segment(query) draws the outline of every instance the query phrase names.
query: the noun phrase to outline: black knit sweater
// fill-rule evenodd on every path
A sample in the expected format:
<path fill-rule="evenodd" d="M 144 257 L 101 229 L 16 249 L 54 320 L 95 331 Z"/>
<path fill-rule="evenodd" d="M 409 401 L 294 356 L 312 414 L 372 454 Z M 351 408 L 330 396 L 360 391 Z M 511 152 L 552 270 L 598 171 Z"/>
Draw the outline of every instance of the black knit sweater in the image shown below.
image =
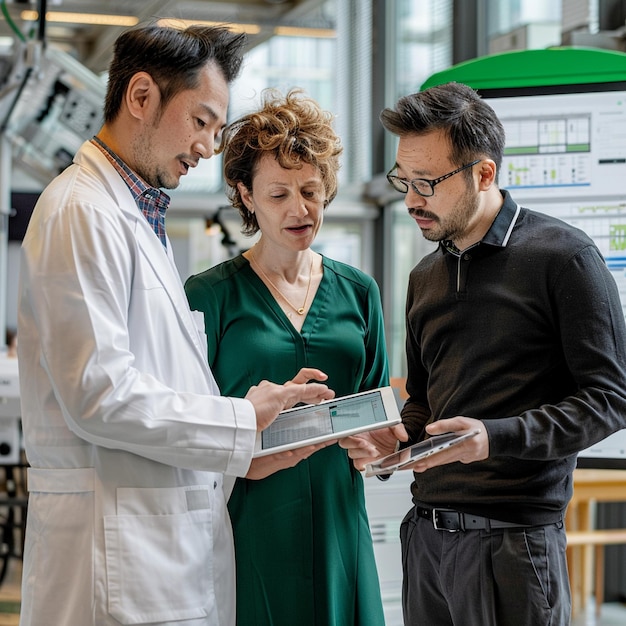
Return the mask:
<path fill-rule="evenodd" d="M 557 219 L 521 208 L 503 191 L 504 204 L 483 241 L 460 253 L 444 242 L 411 271 L 407 301 L 407 390 L 410 396 L 401 414 L 413 442 L 421 439 L 427 422 L 462 415 L 483 420 L 489 436 L 490 455 L 487 460 L 469 464 L 453 463 L 416 474 L 412 490 L 415 501 L 507 521 L 530 524 L 552 523 L 561 519 L 572 492 L 572 474 L 578 453 L 626 425 L 626 327 L 616 284 L 596 246 L 587 235 Z"/>

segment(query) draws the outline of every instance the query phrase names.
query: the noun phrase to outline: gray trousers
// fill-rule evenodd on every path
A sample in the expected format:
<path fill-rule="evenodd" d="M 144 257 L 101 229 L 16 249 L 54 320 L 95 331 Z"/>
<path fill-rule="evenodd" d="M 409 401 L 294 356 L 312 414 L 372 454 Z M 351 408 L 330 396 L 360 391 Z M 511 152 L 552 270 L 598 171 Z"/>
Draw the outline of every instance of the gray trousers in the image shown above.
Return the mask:
<path fill-rule="evenodd" d="M 566 534 L 562 523 L 538 527 L 450 532 L 435 529 L 431 521 L 415 516 L 413 508 L 403 520 L 400 531 L 403 571 L 403 613 L 405 626 L 566 626 L 570 623 L 571 601 L 566 559 Z"/>

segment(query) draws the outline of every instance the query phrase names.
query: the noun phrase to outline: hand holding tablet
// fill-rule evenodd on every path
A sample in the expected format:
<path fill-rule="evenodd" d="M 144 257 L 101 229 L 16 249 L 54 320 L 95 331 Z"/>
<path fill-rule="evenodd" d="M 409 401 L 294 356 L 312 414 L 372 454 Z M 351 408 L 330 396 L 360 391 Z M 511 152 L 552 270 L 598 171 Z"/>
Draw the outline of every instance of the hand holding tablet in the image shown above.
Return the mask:
<path fill-rule="evenodd" d="M 393 453 L 366 465 L 365 472 L 366 477 L 378 475 L 388 475 L 396 471 L 407 467 L 420 460 L 438 453 L 462 442 L 471 437 L 473 437 L 480 433 L 480 429 L 476 429 L 469 432 L 463 433 L 446 433 L 429 437 L 423 441 L 401 450 Z"/>

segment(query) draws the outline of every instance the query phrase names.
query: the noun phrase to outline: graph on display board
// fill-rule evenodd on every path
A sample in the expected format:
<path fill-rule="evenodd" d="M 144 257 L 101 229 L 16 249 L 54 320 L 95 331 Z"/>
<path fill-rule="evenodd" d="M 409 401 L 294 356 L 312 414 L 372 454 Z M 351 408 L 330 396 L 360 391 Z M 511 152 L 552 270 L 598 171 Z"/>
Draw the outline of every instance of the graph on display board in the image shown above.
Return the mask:
<path fill-rule="evenodd" d="M 554 216 L 586 232 L 596 243 L 617 283 L 626 318 L 626 81 L 569 85 L 551 85 L 527 88 L 478 89 L 481 95 L 494 109 L 505 127 L 506 145 L 499 181 L 500 187 L 507 189 L 519 204 Z M 578 467 L 626 468 L 626 428 L 581 453 L 578 459 Z"/>

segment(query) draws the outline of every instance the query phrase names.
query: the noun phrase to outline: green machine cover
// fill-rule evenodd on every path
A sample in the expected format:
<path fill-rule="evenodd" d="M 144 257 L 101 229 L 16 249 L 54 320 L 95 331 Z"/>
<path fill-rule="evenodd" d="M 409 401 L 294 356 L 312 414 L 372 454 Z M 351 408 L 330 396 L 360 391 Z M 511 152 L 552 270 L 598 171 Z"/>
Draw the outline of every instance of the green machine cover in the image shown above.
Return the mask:
<path fill-rule="evenodd" d="M 453 81 L 463 83 L 477 90 L 523 87 L 584 84 L 613 82 L 626 80 L 626 54 L 621 52 L 601 49 L 576 47 L 554 47 L 549 49 L 513 51 L 489 55 L 461 63 L 434 74 L 422 84 L 421 90 L 435 85 Z"/>

